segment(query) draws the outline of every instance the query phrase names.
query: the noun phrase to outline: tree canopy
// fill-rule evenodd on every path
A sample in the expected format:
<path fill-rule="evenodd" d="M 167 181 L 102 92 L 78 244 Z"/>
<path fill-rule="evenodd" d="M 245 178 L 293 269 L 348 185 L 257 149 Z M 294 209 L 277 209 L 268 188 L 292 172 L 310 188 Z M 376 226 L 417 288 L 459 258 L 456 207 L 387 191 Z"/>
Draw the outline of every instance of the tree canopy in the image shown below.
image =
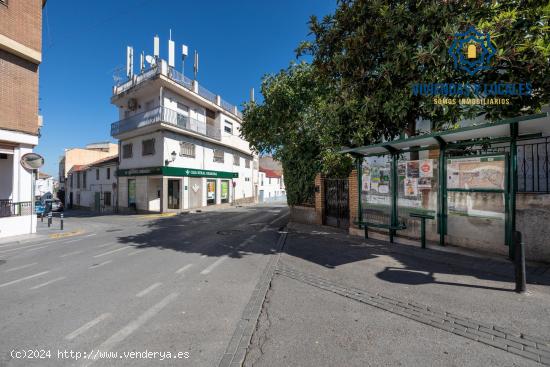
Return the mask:
<path fill-rule="evenodd" d="M 550 100 L 550 6 L 548 2 L 528 0 L 478 1 L 422 1 L 340 0 L 334 13 L 319 19 L 311 16 L 310 25 L 312 39 L 297 46 L 297 56 L 310 55 L 311 63 L 293 63 L 287 68 L 274 75 L 266 75 L 262 82 L 263 103 L 245 105 L 243 135 L 260 152 L 270 152 L 282 162 L 290 205 L 311 199 L 313 191 L 313 176 L 320 171 L 333 175 L 346 175 L 351 167 L 351 159 L 336 153 L 343 146 L 358 146 L 393 138 L 403 133 L 416 134 L 416 122 L 420 119 L 429 120 L 435 129 L 451 127 L 462 119 L 483 114 L 493 120 L 537 111 Z M 473 81 L 480 83 L 531 83 L 533 92 L 531 96 L 513 97 L 509 105 L 438 105 L 432 98 L 411 94 L 412 83 L 467 83 Z M 472 25 L 482 32 L 489 32 L 496 50 L 491 67 L 472 76 L 456 69 L 448 53 L 455 33 L 463 31 Z"/>

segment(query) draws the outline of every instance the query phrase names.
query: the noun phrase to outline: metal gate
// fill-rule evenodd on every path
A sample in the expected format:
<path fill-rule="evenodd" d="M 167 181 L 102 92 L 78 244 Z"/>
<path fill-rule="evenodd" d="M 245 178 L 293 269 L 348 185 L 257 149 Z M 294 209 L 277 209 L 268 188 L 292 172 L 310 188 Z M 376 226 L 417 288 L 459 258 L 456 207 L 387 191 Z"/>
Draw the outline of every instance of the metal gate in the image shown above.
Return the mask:
<path fill-rule="evenodd" d="M 348 179 L 324 179 L 325 192 L 324 190 L 325 198 L 325 205 L 324 224 L 342 228 L 349 228 L 349 188 Z"/>

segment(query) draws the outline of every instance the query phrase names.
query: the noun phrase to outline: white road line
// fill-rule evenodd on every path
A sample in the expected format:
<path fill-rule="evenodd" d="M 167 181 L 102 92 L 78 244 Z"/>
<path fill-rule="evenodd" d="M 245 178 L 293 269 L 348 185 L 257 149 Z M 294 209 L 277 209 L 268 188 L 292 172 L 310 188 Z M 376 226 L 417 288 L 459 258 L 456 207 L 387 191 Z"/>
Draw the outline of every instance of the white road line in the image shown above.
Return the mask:
<path fill-rule="evenodd" d="M 107 260 L 107 261 L 94 265 L 90 266 L 89 269 L 94 269 L 102 266 L 112 262 L 112 260 Z"/>
<path fill-rule="evenodd" d="M 116 242 L 112 242 L 104 244 L 103 244 L 97 247 L 100 248 L 101 248 L 116 244 Z"/>
<path fill-rule="evenodd" d="M 120 248 L 106 252 L 93 256 L 95 258 L 96 258 L 108 255 L 114 253 L 124 250 L 128 250 L 130 247 L 131 246 L 127 246 Z"/>
<path fill-rule="evenodd" d="M 26 268 L 36 265 L 37 264 L 36 262 L 34 263 L 28 264 L 12 268 L 6 270 L 3 272 L 10 272 Z"/>
<path fill-rule="evenodd" d="M 0 288 L 14 284 L 30 279 L 49 273 L 49 271 L 46 271 L 42 272 L 25 277 L 15 280 L 11 281 L 6 283 L 0 284 Z"/>
<path fill-rule="evenodd" d="M 83 250 L 79 250 L 81 251 L 76 251 L 67 253 L 60 256 L 60 258 L 63 258 L 69 256 L 78 254 L 83 252 Z"/>
<path fill-rule="evenodd" d="M 208 274 L 217 266 L 224 261 L 227 257 L 227 255 L 225 255 L 221 257 L 209 266 L 200 272 L 200 274 L 204 275 Z"/>
<path fill-rule="evenodd" d="M 66 279 L 66 277 L 59 277 L 54 279 L 53 279 L 44 283 L 42 283 L 38 285 L 34 286 L 28 289 L 32 290 L 40 288 L 46 286 L 50 284 L 61 280 Z"/>
<path fill-rule="evenodd" d="M 28 252 L 36 250 L 46 248 L 50 246 L 48 245 L 45 246 L 37 247 L 29 249 L 28 249 L 24 252 Z"/>
<path fill-rule="evenodd" d="M 178 274 L 182 273 L 186 270 L 192 266 L 194 265 L 192 264 L 188 264 L 179 269 L 174 273 Z"/>
<path fill-rule="evenodd" d="M 141 250 L 137 250 L 128 254 L 128 256 L 132 256 L 143 252 L 146 250 L 143 249 L 139 249 Z"/>
<path fill-rule="evenodd" d="M 109 313 L 104 313 L 95 319 L 85 324 L 71 333 L 65 336 L 66 341 L 67 340 L 72 340 L 97 324 L 111 316 L 111 314 Z"/>
<path fill-rule="evenodd" d="M 136 294 L 136 297 L 142 297 L 149 293 L 153 290 L 163 284 L 159 282 L 153 284 L 147 288 Z"/>
<path fill-rule="evenodd" d="M 109 351 L 125 339 L 157 314 L 178 296 L 178 293 L 172 293 L 166 297 L 145 312 L 109 338 L 96 348 L 93 349 L 98 351 L 107 352 Z M 89 360 L 83 360 L 83 366 L 88 366 L 95 361 L 94 356 Z"/>

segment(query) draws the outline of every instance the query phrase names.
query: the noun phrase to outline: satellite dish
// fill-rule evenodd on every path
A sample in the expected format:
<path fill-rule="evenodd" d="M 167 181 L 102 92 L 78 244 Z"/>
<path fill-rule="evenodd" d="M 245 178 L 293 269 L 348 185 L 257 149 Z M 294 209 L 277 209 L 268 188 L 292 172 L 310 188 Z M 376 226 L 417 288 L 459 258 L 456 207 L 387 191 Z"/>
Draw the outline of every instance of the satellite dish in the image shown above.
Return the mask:
<path fill-rule="evenodd" d="M 26 154 L 25 154 L 21 157 L 20 164 L 25 168 L 29 170 L 33 170 L 38 169 L 43 166 L 44 162 L 44 158 L 40 155 L 36 153 L 28 153 Z"/>
<path fill-rule="evenodd" d="M 154 66 L 156 63 L 156 61 L 154 57 L 150 55 L 146 55 L 148 56 L 145 56 L 145 59 L 147 63 L 148 63 L 152 66 Z"/>

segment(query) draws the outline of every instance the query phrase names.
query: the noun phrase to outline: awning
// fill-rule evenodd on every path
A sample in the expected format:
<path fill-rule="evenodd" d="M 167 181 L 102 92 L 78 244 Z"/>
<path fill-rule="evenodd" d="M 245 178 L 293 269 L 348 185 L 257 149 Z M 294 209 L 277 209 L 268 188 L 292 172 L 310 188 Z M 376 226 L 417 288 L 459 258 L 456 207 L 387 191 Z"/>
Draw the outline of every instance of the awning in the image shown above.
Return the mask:
<path fill-rule="evenodd" d="M 355 153 L 365 155 L 370 155 L 385 154 L 392 151 L 404 150 L 413 147 L 426 147 L 439 145 L 440 141 L 447 143 L 454 143 L 478 139 L 491 138 L 509 138 L 511 135 L 510 124 L 514 123 L 518 123 L 518 136 L 533 136 L 537 134 L 541 136 L 550 136 L 550 120 L 547 113 L 522 116 L 495 122 L 442 131 L 429 134 L 403 138 L 395 140 L 371 145 L 354 148 L 347 148 L 340 151 L 340 153 Z"/>

